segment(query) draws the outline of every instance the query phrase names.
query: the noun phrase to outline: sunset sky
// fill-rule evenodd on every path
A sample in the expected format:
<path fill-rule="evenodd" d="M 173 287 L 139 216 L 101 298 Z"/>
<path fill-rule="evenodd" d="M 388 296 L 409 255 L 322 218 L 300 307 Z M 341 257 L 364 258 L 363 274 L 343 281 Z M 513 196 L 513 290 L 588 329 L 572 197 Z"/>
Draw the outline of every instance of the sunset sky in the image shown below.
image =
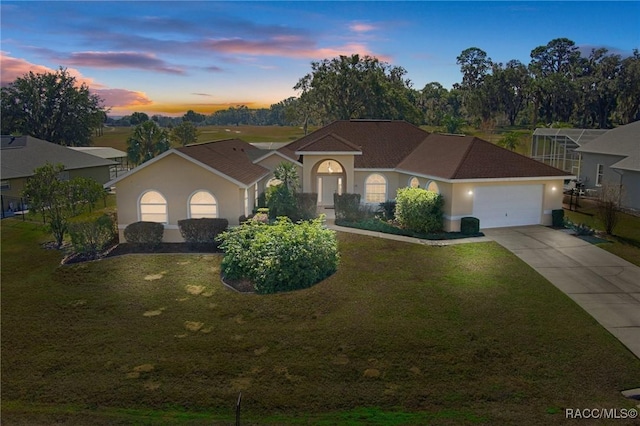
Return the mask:
<path fill-rule="evenodd" d="M 1 5 L 1 81 L 3 85 L 31 70 L 37 72 L 64 67 L 104 99 L 113 116 L 142 111 L 149 114 L 180 115 L 190 109 L 206 114 L 231 105 L 245 104 L 251 108 L 266 107 L 296 94 L 292 87 L 310 70 L 310 62 L 341 55 L 366 54 L 405 68 L 416 90 L 435 80 L 448 88 L 462 79 L 456 57 L 467 47 L 481 47 L 494 61 L 505 62 L 514 58 L 528 64 L 531 50 L 558 37 L 571 38 L 585 54 L 595 47 L 606 47 L 612 52 L 627 56 L 640 46 L 640 2 L 454 2 L 288 2 L 266 1 L 255 2 L 99 1 L 3 1 Z"/>

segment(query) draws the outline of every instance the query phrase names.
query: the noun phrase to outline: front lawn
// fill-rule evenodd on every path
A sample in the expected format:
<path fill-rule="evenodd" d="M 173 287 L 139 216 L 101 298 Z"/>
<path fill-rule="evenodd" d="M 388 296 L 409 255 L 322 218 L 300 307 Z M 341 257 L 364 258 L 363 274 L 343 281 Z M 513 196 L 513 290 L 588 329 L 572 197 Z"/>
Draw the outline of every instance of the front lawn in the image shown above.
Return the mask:
<path fill-rule="evenodd" d="M 131 255 L 59 268 L 60 253 L 38 247 L 47 237 L 36 224 L 11 220 L 2 221 L 2 349 L 2 424 L 231 424 L 238 395 L 242 391 L 242 423 L 277 424 L 458 424 L 462 423 L 517 424 L 565 423 L 564 408 L 632 408 L 638 403 L 622 398 L 619 391 L 640 386 L 640 361 L 574 303 L 508 251 L 493 242 L 434 247 L 338 233 L 341 262 L 338 273 L 309 289 L 267 296 L 235 293 L 222 286 L 219 277 L 220 255 L 177 254 Z"/>

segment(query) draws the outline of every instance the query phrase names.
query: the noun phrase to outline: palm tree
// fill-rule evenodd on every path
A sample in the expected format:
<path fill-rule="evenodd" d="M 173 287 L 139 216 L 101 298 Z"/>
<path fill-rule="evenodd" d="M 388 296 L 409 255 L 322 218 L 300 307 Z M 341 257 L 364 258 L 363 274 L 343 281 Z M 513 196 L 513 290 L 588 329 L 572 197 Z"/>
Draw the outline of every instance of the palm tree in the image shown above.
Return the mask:
<path fill-rule="evenodd" d="M 297 190 L 299 182 L 296 167 L 293 163 L 286 162 L 282 162 L 276 167 L 274 171 L 274 175 L 289 191 L 294 192 Z"/>
<path fill-rule="evenodd" d="M 146 121 L 136 126 L 132 135 L 127 139 L 127 153 L 129 161 L 136 165 L 143 163 L 153 158 L 159 154 L 170 149 L 170 144 L 167 133 L 164 129 L 162 129 L 153 121 Z"/>

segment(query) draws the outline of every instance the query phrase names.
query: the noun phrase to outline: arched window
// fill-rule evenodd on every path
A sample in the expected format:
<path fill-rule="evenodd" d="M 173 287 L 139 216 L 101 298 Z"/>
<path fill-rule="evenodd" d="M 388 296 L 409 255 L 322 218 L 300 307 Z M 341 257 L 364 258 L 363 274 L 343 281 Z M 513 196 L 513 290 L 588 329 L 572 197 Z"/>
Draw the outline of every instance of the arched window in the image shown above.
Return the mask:
<path fill-rule="evenodd" d="M 426 188 L 429 191 L 431 191 L 439 194 L 439 188 L 436 182 L 432 181 L 429 181 Z"/>
<path fill-rule="evenodd" d="M 317 173 L 331 174 L 334 173 L 342 173 L 343 171 L 342 167 L 338 162 L 331 160 L 324 160 L 318 167 Z"/>
<path fill-rule="evenodd" d="M 372 174 L 367 177 L 365 184 L 365 201 L 368 203 L 380 203 L 386 201 L 387 186 L 387 182 L 384 176 L 380 174 Z"/>
<path fill-rule="evenodd" d="M 167 204 L 166 200 L 162 194 L 156 191 L 151 190 L 144 193 L 140 199 L 139 205 L 140 211 L 140 220 L 145 221 L 163 223 L 168 223 Z"/>
<path fill-rule="evenodd" d="M 420 186 L 420 183 L 418 178 L 414 176 L 409 179 L 409 187 L 414 188 L 416 188 Z"/>
<path fill-rule="evenodd" d="M 193 193 L 189 200 L 189 218 L 217 218 L 218 216 L 217 202 L 214 196 L 207 191 L 201 190 Z"/>

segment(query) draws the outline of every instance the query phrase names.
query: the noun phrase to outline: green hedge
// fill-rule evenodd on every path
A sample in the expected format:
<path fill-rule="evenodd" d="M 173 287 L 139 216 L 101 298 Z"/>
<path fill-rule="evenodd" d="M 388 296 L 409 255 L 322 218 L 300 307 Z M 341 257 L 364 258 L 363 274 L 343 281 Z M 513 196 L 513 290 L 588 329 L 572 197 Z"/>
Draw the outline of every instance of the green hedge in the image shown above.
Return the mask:
<path fill-rule="evenodd" d="M 432 233 L 442 230 L 443 226 L 443 211 L 444 201 L 443 197 L 439 194 L 419 188 L 402 188 L 397 191 L 395 215 L 398 222 L 402 227 L 419 232 L 428 233 Z"/>
<path fill-rule="evenodd" d="M 139 245 L 150 249 L 157 248 L 162 242 L 164 230 L 164 225 L 161 223 L 141 221 L 127 225 L 124 231 L 124 236 L 127 243 Z"/>
<path fill-rule="evenodd" d="M 188 246 L 195 248 L 202 246 L 208 246 L 217 244 L 216 240 L 217 236 L 228 228 L 228 220 L 221 218 L 199 218 L 195 219 L 190 219 L 178 220 L 178 226 L 181 234 Z"/>
<path fill-rule="evenodd" d="M 220 248 L 225 252 L 222 264 L 222 272 L 225 278 L 233 280 L 248 279 L 253 282 L 257 293 L 266 294 L 305 288 L 310 286 L 327 277 L 336 271 L 339 259 L 335 232 L 324 227 L 320 219 L 295 224 L 287 217 L 280 217 L 271 225 L 251 220 L 220 235 Z"/>
<path fill-rule="evenodd" d="M 334 193 L 334 202 L 335 216 L 336 220 L 340 220 L 353 222 L 360 221 L 373 216 L 373 213 L 370 207 L 360 203 L 361 199 L 361 195 L 356 193 L 346 193 L 340 194 Z"/>
<path fill-rule="evenodd" d="M 298 218 L 292 218 L 293 221 L 300 220 L 309 220 L 317 217 L 317 207 L 318 193 L 295 193 L 296 202 L 297 206 L 297 210 Z"/>

